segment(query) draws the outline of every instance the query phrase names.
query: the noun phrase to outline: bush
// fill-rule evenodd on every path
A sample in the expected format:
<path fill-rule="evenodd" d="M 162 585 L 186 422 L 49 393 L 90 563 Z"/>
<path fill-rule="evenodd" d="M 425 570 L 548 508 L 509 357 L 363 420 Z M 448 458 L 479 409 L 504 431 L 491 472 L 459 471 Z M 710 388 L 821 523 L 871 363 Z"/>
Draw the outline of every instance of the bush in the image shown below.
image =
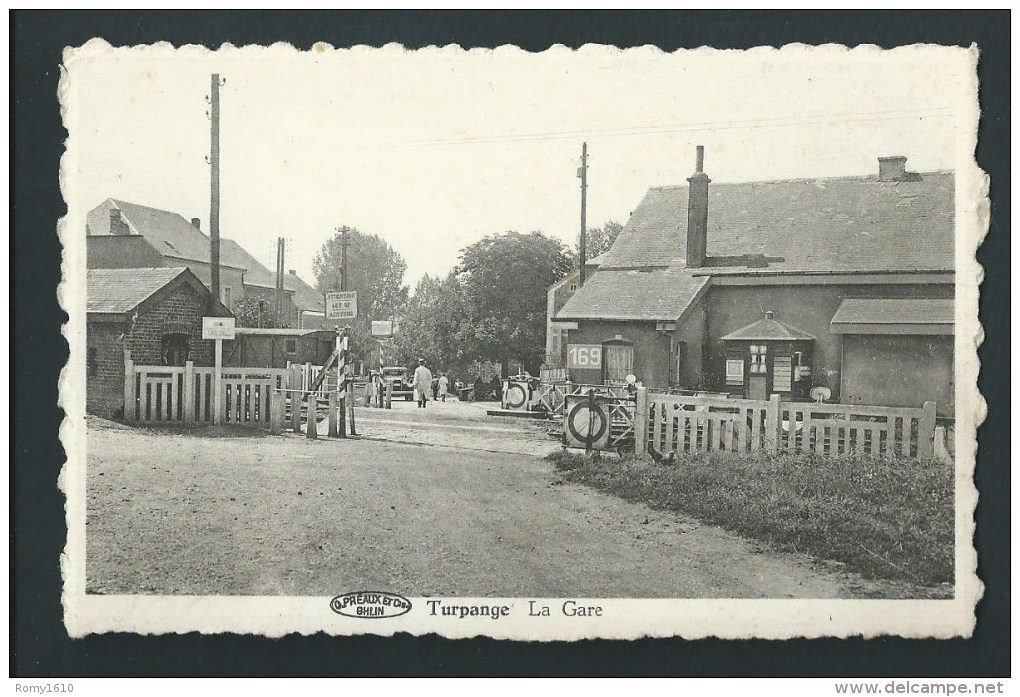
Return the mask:
<path fill-rule="evenodd" d="M 804 553 L 846 564 L 847 568 L 869 578 L 887 578 L 929 585 L 953 581 L 954 538 L 953 467 L 944 463 L 906 459 L 888 460 L 856 457 L 824 458 L 811 454 L 755 455 L 705 454 L 678 457 L 674 464 L 658 464 L 644 456 L 596 459 L 564 451 L 548 457 L 566 478 L 660 509 L 688 515 L 763 542 L 777 550 Z"/>

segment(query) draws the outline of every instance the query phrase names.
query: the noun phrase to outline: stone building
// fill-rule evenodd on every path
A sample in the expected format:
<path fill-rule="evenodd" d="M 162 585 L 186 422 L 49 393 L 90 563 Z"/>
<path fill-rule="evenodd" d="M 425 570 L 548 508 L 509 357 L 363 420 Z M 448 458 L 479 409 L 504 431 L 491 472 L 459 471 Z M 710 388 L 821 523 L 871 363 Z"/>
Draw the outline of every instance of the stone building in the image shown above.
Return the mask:
<path fill-rule="evenodd" d="M 916 406 L 934 400 L 941 415 L 953 414 L 954 181 L 953 172 L 907 172 L 905 157 L 880 158 L 876 175 L 713 184 L 703 169 L 703 151 L 699 148 L 696 170 L 686 185 L 651 188 L 592 277 L 567 300 L 552 319 L 565 328 L 570 378 L 581 383 L 621 383 L 629 373 L 653 388 L 719 392 L 742 397 L 804 399 L 813 387 L 826 387 L 832 400 L 875 405 Z"/>
<path fill-rule="evenodd" d="M 211 285 L 210 239 L 201 228 L 201 221 L 196 218 L 187 219 L 180 214 L 111 198 L 103 202 L 87 213 L 87 268 L 125 268 L 188 267 L 207 288 Z M 220 237 L 220 302 L 233 311 L 241 299 L 254 299 L 268 316 L 276 305 L 276 274 L 258 261 L 241 245 L 229 238 Z M 312 326 L 319 328 L 320 321 L 315 321 L 324 311 L 324 297 L 292 271 L 282 276 L 282 325 L 294 328 Z"/>
<path fill-rule="evenodd" d="M 210 292 L 189 269 L 181 267 L 89 269 L 87 275 L 86 376 L 87 412 L 110 418 L 123 414 L 124 400 L 125 355 L 137 364 L 182 366 L 190 359 L 197 366 L 210 366 L 212 361 L 212 342 L 202 340 L 202 316 L 208 313 Z M 220 314 L 229 314 L 221 307 Z"/>

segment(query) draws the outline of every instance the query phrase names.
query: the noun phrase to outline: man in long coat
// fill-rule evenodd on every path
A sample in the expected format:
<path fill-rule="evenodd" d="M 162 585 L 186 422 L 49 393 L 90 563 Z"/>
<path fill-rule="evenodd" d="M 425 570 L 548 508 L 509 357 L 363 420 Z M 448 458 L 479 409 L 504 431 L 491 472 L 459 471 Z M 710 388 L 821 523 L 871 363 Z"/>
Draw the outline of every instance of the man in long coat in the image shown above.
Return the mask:
<path fill-rule="evenodd" d="M 432 389 L 432 373 L 425 365 L 425 359 L 419 359 L 419 365 L 415 370 L 413 375 L 412 386 L 415 390 L 417 394 L 418 404 L 418 408 L 426 408 Z"/>

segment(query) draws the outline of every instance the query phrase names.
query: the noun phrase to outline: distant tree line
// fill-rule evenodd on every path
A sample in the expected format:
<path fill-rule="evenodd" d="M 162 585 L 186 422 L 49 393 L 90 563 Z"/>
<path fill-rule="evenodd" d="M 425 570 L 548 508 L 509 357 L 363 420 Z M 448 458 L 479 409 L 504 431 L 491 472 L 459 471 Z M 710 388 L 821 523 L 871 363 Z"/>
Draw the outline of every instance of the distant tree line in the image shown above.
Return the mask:
<path fill-rule="evenodd" d="M 525 233 L 510 231 L 488 236 L 462 250 L 456 267 L 443 278 L 427 274 L 418 281 L 412 293 L 402 280 L 408 266 L 402 256 L 377 236 L 348 227 L 348 290 L 358 290 L 359 316 L 352 324 L 355 358 L 374 366 L 378 360 L 379 343 L 370 335 L 371 320 L 399 319 L 399 332 L 387 346 L 386 364 L 410 366 L 423 357 L 431 367 L 465 377 L 476 360 L 503 363 L 518 362 L 535 375 L 545 356 L 546 289 L 576 269 L 579 251 L 540 231 Z M 341 249 L 343 229 L 328 240 L 314 259 L 316 285 L 322 292 L 340 289 Z M 609 249 L 622 229 L 620 224 L 610 220 L 603 227 L 590 229 L 586 254 L 589 260 Z"/>

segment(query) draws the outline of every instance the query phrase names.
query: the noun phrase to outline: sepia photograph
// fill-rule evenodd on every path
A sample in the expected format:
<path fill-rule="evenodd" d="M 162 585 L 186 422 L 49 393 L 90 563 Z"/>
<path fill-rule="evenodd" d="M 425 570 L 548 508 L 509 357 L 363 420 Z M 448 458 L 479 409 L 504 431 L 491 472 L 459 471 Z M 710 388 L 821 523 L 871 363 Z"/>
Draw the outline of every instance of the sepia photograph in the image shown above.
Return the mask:
<path fill-rule="evenodd" d="M 479 635 L 517 639 L 969 635 L 981 589 L 973 540 L 975 433 L 985 410 L 977 389 L 979 244 L 987 225 L 987 180 L 976 165 L 978 52 L 974 48 L 793 46 L 735 51 L 556 46 L 548 50 L 373 47 L 120 47 L 96 39 L 65 51 L 59 93 L 68 140 L 61 164 L 64 331 L 71 353 L 60 384 L 69 538 L 63 560 L 65 621 L 71 636 L 114 631 Z"/>

